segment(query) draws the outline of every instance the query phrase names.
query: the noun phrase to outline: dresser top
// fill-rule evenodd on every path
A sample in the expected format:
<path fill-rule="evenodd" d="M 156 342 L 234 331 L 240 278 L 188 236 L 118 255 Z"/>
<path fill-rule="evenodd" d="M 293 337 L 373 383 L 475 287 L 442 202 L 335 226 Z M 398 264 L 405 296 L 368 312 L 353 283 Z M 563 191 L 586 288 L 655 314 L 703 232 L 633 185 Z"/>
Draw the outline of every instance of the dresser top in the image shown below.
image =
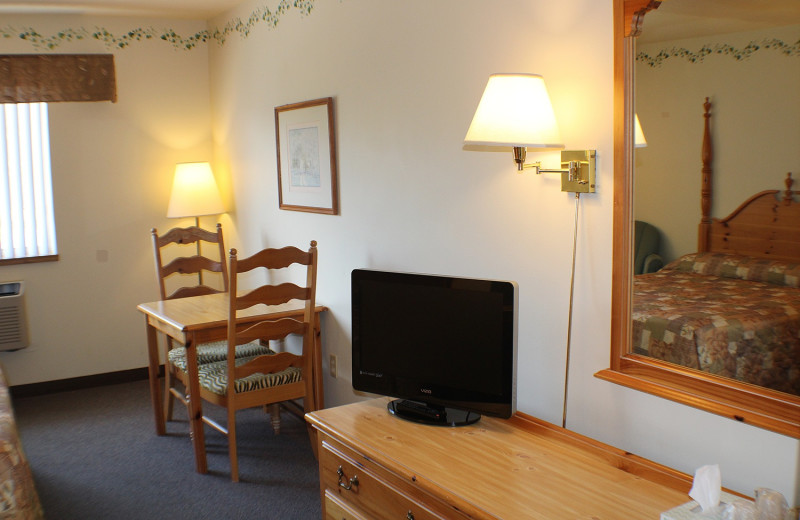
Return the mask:
<path fill-rule="evenodd" d="M 474 425 L 453 428 L 422 425 L 406 421 L 389 414 L 386 408 L 389 399 L 381 398 L 310 413 L 306 419 L 319 430 L 352 448 L 423 491 L 444 499 L 454 507 L 476 518 L 531 519 L 576 519 L 597 520 L 620 519 L 658 519 L 661 513 L 690 500 L 685 491 L 652 481 L 624 470 L 626 453 L 577 436 L 546 423 L 525 421 L 516 417 L 509 420 L 484 417 Z"/>

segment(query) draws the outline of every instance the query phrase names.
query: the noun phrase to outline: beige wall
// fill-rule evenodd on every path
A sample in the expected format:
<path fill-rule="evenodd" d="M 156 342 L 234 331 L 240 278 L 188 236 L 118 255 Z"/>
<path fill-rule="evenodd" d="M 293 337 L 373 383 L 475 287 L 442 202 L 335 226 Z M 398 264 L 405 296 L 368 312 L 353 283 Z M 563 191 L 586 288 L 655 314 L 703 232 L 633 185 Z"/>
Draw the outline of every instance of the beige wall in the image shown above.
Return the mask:
<path fill-rule="evenodd" d="M 348 0 L 318 3 L 310 17 L 287 16 L 274 31 L 254 29 L 247 39 L 230 38 L 227 45 L 210 47 L 214 137 L 217 161 L 226 171 L 225 183 L 236 203 L 235 222 L 239 247 L 251 251 L 264 246 L 320 242 L 319 300 L 331 308 L 323 323 L 325 366 L 330 353 L 338 356 L 339 378 L 325 377 L 326 404 L 334 406 L 366 397 L 351 391 L 349 271 L 361 267 L 508 279 L 519 283 L 519 409 L 557 424 L 561 422 L 574 197 L 560 192 L 557 177 L 516 174 L 509 153 L 463 151 L 463 139 L 490 72 L 524 71 L 544 74 L 567 149 L 598 149 L 598 193 L 581 197 L 568 418 L 567 427 L 690 473 L 703 464 L 720 463 L 726 485 L 750 494 L 755 486 L 770 485 L 792 497 L 798 478 L 799 442 L 595 379 L 593 373 L 608 366 L 612 216 L 612 77 L 611 2 L 526 0 L 493 2 L 474 0 Z M 273 107 L 333 95 L 336 106 L 341 216 L 328 216 L 278 210 Z M 230 15 L 245 17 L 260 3 L 250 1 Z M 558 154 L 532 154 L 531 160 L 558 161 Z"/>
<path fill-rule="evenodd" d="M 50 105 L 51 145 L 55 213 L 60 261 L 0 267 L 0 280 L 25 280 L 31 346 L 16 352 L 0 353 L 11 384 L 18 385 L 143 367 L 147 364 L 143 318 L 135 309 L 137 303 L 158 299 L 149 234 L 152 226 L 163 230 L 182 222 L 165 217 L 175 162 L 212 159 L 207 54 L 206 46 L 191 52 L 179 51 L 160 41 L 138 42 L 123 50 L 109 50 L 100 42 L 86 40 L 60 46 L 52 52 L 114 52 L 119 99 L 117 103 L 54 103 Z M 88 18 L 76 16 L 31 17 L 3 17 L 3 23 L 16 27 L 34 27 L 39 34 L 49 35 L 66 28 L 103 27 L 119 34 L 136 27 L 167 24 L 186 34 L 206 27 L 204 22 L 182 22 L 141 19 Z M 0 39 L 0 53 L 37 53 L 29 43 L 13 39 Z"/>
<path fill-rule="evenodd" d="M 712 103 L 712 140 L 714 148 L 714 174 L 712 216 L 720 218 L 727 216 L 754 193 L 769 189 L 785 189 L 784 180 L 790 170 L 795 180 L 800 179 L 800 138 L 800 56 L 786 54 L 776 49 L 769 49 L 763 45 L 747 59 L 737 60 L 732 56 L 712 54 L 696 64 L 680 57 L 670 58 L 655 68 L 636 62 L 637 109 L 648 143 L 647 148 L 636 149 L 636 217 L 654 224 L 662 230 L 664 242 L 662 253 L 668 261 L 697 249 L 697 226 L 700 220 L 701 147 L 703 131 L 703 101 L 708 96 Z M 682 48 L 695 52 L 703 47 L 727 44 L 740 50 L 750 43 L 773 38 L 793 45 L 800 34 L 800 25 L 743 33 L 737 33 L 640 45 L 637 50 L 654 57 L 661 51 Z"/>

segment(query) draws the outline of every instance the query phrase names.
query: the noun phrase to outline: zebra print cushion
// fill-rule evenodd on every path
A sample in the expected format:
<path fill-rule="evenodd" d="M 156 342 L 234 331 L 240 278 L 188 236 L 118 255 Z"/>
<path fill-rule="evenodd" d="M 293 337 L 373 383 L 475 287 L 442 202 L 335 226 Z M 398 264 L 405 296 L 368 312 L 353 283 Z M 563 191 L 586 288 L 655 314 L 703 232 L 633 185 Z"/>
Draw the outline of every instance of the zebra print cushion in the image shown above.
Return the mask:
<path fill-rule="evenodd" d="M 202 365 L 214 362 L 225 361 L 227 354 L 227 340 L 201 344 L 197 346 L 197 351 L 198 365 Z M 266 354 L 275 353 L 267 347 L 261 345 L 257 340 L 253 342 L 236 346 L 236 358 L 249 357 Z M 182 371 L 187 371 L 186 352 L 185 347 L 180 346 L 172 349 L 168 352 L 169 361 Z"/>
<path fill-rule="evenodd" d="M 300 368 L 290 367 L 280 372 L 267 374 L 257 373 L 235 381 L 235 391 L 238 393 L 277 386 L 302 380 L 302 372 Z M 224 396 L 227 392 L 227 361 L 219 361 L 198 366 L 198 373 L 200 386 L 216 394 Z M 251 356 L 236 359 L 236 366 L 242 365 L 259 356 Z"/>

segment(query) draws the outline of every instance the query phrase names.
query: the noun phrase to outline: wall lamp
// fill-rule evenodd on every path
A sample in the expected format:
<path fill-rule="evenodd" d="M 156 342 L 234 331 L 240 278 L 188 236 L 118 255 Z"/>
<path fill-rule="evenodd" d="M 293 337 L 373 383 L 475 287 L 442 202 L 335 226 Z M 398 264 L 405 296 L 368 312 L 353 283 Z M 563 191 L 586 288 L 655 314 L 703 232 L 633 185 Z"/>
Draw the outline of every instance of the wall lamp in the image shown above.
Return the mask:
<path fill-rule="evenodd" d="M 465 145 L 511 147 L 518 172 L 530 167 L 537 173 L 561 173 L 562 192 L 575 193 L 575 212 L 566 345 L 562 427 L 566 428 L 569 378 L 575 271 L 579 215 L 580 193 L 595 193 L 596 150 L 561 151 L 561 169 L 543 169 L 540 162 L 525 164 L 527 148 L 552 149 L 563 149 L 557 124 L 543 78 L 536 74 L 492 74 L 489 79 L 465 138 Z"/>
<path fill-rule="evenodd" d="M 552 149 L 563 149 L 557 123 L 542 75 L 515 73 L 511 74 L 494 74 L 490 76 L 464 141 L 464 145 L 483 146 L 499 146 L 512 147 L 514 160 L 520 173 L 524 169 L 534 169 L 535 173 L 560 173 L 562 177 L 562 192 L 595 193 L 596 150 L 561 151 L 561 169 L 543 169 L 540 162 L 525 164 L 527 148 Z"/>

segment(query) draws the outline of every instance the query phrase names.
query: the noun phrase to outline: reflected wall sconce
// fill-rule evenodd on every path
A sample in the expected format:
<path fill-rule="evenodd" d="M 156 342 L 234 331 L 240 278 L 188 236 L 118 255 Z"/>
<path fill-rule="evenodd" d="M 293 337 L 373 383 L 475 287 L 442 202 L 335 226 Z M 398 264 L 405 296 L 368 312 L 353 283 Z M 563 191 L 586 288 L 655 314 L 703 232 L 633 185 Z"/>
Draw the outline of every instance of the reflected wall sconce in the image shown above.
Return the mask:
<path fill-rule="evenodd" d="M 518 171 L 534 169 L 535 173 L 560 173 L 562 177 L 562 192 L 589 193 L 595 192 L 595 162 L 596 154 L 595 150 L 561 151 L 561 169 L 543 169 L 540 162 L 525 164 L 527 148 L 548 149 L 564 149 L 548 93 L 542 76 L 537 74 L 491 74 L 464 141 L 464 145 L 511 147 Z"/>
<path fill-rule="evenodd" d="M 562 427 L 566 428 L 574 288 L 580 193 L 595 193 L 596 150 L 561 151 L 561 169 L 543 169 L 540 162 L 525 164 L 527 148 L 548 149 L 563 149 L 559 131 L 544 81 L 540 74 L 491 74 L 464 141 L 465 145 L 511 147 L 518 172 L 531 167 L 537 173 L 561 173 L 562 192 L 575 193 L 575 217 L 569 299 L 568 324 L 566 343 L 565 370 Z"/>
<path fill-rule="evenodd" d="M 634 114 L 634 147 L 637 148 L 647 147 L 647 142 L 644 135 L 638 116 L 638 114 Z"/>

